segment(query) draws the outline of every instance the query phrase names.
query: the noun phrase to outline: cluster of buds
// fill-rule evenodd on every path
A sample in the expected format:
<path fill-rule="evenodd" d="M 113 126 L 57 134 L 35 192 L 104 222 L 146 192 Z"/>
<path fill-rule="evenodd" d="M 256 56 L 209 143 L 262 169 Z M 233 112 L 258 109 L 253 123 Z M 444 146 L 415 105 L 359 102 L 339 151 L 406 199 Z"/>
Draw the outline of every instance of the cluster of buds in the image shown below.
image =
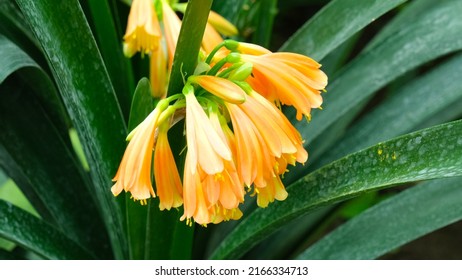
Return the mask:
<path fill-rule="evenodd" d="M 201 52 L 201 58 L 194 74 L 188 77 L 181 93 L 170 95 L 160 101 L 150 115 L 127 136 L 129 142 L 118 171 L 114 179 L 113 194 L 117 195 L 124 190 L 131 193 L 132 198 L 144 204 L 148 198 L 159 196 L 160 210 L 183 207 L 184 213 L 181 218 L 189 224 L 193 221 L 202 225 L 240 218 L 243 213 L 238 209 L 247 194 L 256 195 L 257 206 L 264 207 L 275 200 L 284 200 L 288 195 L 281 180 L 289 165 L 306 162 L 308 156 L 300 134 L 280 110 L 281 104 L 295 107 L 299 121 L 304 114 L 309 120 L 311 108 L 319 108 L 322 102 L 321 94 L 327 83 L 327 76 L 319 69 L 320 65 L 309 57 L 292 53 L 274 53 L 260 46 L 231 40 L 221 40 L 213 49 Z M 168 139 L 168 131 L 176 122 L 179 116 L 185 118 L 186 152 L 182 178 L 179 173 Z M 155 188 L 151 180 L 154 173 Z"/>

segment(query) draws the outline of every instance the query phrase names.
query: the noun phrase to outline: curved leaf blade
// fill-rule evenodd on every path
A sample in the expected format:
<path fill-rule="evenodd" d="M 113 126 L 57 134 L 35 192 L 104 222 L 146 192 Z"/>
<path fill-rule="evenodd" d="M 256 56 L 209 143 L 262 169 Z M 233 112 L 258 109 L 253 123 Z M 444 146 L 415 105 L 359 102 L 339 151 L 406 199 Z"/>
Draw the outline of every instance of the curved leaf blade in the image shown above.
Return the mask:
<path fill-rule="evenodd" d="M 393 250 L 402 245 L 428 233 L 462 219 L 462 207 L 460 207 L 462 200 L 462 177 L 434 180 L 420 184 L 376 205 L 344 224 L 323 238 L 297 257 L 299 259 L 373 259 Z"/>
<path fill-rule="evenodd" d="M 126 119 L 128 120 L 130 105 L 134 88 L 134 82 L 133 73 L 129 59 L 123 55 L 122 44 L 122 38 L 118 35 L 114 20 L 108 1 L 92 1 L 86 0 L 81 2 L 82 6 L 84 4 L 88 5 L 95 30 L 95 36 L 109 75 L 115 91 L 118 101 Z"/>
<path fill-rule="evenodd" d="M 375 47 L 362 53 L 356 59 L 341 70 L 339 75 L 333 78 L 324 97 L 324 104 L 322 112 L 313 110 L 313 119 L 308 125 L 298 121 L 295 126 L 306 140 L 310 150 L 310 161 L 316 161 L 323 152 L 337 139 L 341 136 L 347 126 L 376 91 L 406 72 L 422 64 L 445 54 L 462 49 L 462 37 L 458 35 L 462 29 L 462 18 L 458 16 L 462 11 L 462 2 L 453 0 L 438 3 L 434 8 L 421 15 L 417 20 L 402 27 L 400 31 L 385 39 Z M 286 175 L 286 182 L 292 182 L 308 171 L 298 167 Z"/>
<path fill-rule="evenodd" d="M 327 5 L 305 24 L 281 47 L 281 51 L 289 51 L 307 55 L 317 60 L 321 60 L 325 56 L 360 30 L 385 13 L 406 1 L 404 0 L 334 0 Z"/>
<path fill-rule="evenodd" d="M 289 195 L 285 202 L 279 203 L 274 203 L 266 209 L 258 209 L 241 222 L 225 239 L 212 255 L 213 259 L 235 258 L 240 256 L 266 236 L 276 230 L 282 225 L 304 214 L 325 205 L 331 205 L 336 202 L 358 195 L 365 192 L 403 183 L 445 177 L 462 176 L 462 121 L 454 122 L 412 133 L 377 145 L 343 158 L 306 176 L 287 188 Z"/>
<path fill-rule="evenodd" d="M 436 6 L 431 10 L 419 17 L 418 21 L 403 27 L 400 31 L 387 38 L 374 48 L 362 54 L 344 69 L 338 77 L 334 77 L 333 81 L 328 88 L 328 93 L 324 95 L 326 105 L 322 113 L 312 112 L 314 116 L 305 134 L 309 136 L 310 140 L 317 138 L 331 126 L 336 121 L 343 118 L 356 107 L 366 100 L 377 90 L 402 74 L 413 68 L 439 56 L 462 49 L 462 38 L 458 35 L 462 29 L 462 18 L 457 16 L 462 12 L 462 1 L 445 1 Z"/>
<path fill-rule="evenodd" d="M 202 40 L 210 9 L 212 4 L 212 0 L 191 0 L 188 4 L 182 23 L 175 52 L 168 88 L 168 95 L 172 95 L 177 93 L 181 93 L 184 84 L 182 79 L 187 79 L 188 76 L 193 74 L 195 69 Z M 182 28 L 186 26 L 188 28 Z"/>
<path fill-rule="evenodd" d="M 145 255 L 147 235 L 146 236 L 147 226 L 147 221 L 149 208 L 147 205 L 143 205 L 130 199 L 130 194 L 126 193 L 125 196 L 125 205 L 127 229 L 127 235 L 129 247 L 129 259 L 144 259 Z M 138 83 L 131 103 L 131 107 L 128 128 L 129 131 L 133 130 L 137 125 L 143 121 L 146 117 L 154 108 L 154 100 L 151 94 L 151 86 L 147 78 L 142 78 Z M 152 199 L 148 201 L 151 203 Z"/>
<path fill-rule="evenodd" d="M 17 183 L 28 197 L 32 197 L 31 202 L 38 206 L 42 218 L 64 232 L 70 238 L 87 248 L 94 248 L 97 256 L 103 258 L 111 256 L 108 246 L 108 240 L 101 217 L 98 212 L 87 186 L 90 181 L 72 152 L 58 133 L 46 112 L 34 96 L 33 91 L 19 81 L 14 76 L 10 76 L 0 87 L 0 131 L 0 165 Z"/>
<path fill-rule="evenodd" d="M 48 259 L 93 259 L 94 257 L 90 253 L 83 249 L 56 229 L 43 221 L 21 209 L 7 202 L 0 200 L 0 236 L 4 238 L 12 241 Z"/>
<path fill-rule="evenodd" d="M 403 86 L 401 90 L 380 104 L 371 112 L 356 122 L 347 132 L 345 136 L 333 147 L 315 162 L 311 168 L 316 169 L 336 159 L 349 153 L 354 152 L 378 142 L 386 140 L 411 131 L 417 127 L 428 118 L 432 117 L 447 108 L 452 104 L 462 99 L 462 81 L 460 78 L 460 65 L 462 65 L 462 54 L 460 54 L 437 66 L 431 71 L 423 76 L 418 78 Z M 435 94 L 435 88 L 439 89 L 437 94 Z M 377 126 L 377 124 L 386 124 L 383 126 Z M 459 106 L 459 115 L 462 111 Z"/>
<path fill-rule="evenodd" d="M 90 174 L 95 187 L 94 193 L 104 217 L 116 258 L 125 258 L 127 251 L 127 243 L 123 229 L 122 214 L 119 206 L 110 191 L 111 179 L 115 173 L 124 149 L 126 128 L 113 88 L 93 37 L 77 0 L 56 2 L 45 0 L 30 1 L 24 0 L 16 0 L 18 5 L 28 21 L 44 50 L 68 112 L 81 140 L 90 168 Z"/>

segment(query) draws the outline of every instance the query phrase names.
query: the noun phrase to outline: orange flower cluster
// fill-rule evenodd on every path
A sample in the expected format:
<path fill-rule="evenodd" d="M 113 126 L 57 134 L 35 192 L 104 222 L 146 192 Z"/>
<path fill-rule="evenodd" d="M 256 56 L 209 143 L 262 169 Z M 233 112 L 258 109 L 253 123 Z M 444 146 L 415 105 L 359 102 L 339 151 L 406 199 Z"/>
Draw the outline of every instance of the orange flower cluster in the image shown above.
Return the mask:
<path fill-rule="evenodd" d="M 327 84 L 327 76 L 319 69 L 320 65 L 309 57 L 291 53 L 275 53 L 256 45 L 229 40 L 221 41 L 206 53 L 208 54 L 201 63 L 210 66 L 197 68 L 196 73 L 188 78 L 181 94 L 173 95 L 161 100 L 151 114 L 128 135 L 129 143 L 114 180 L 113 194 L 117 195 L 124 190 L 131 193 L 132 198 L 143 203 L 151 197 L 159 196 L 161 210 L 183 206 L 185 214 L 180 218 L 190 224 L 194 221 L 203 225 L 239 218 L 243 215 L 239 208 L 247 192 L 257 196 L 257 206 L 264 207 L 275 200 L 284 200 L 288 195 L 281 180 L 289 165 L 306 162 L 308 156 L 299 133 L 279 109 L 278 104 L 295 106 L 298 120 L 304 115 L 309 118 L 311 109 L 319 107 L 322 102 L 321 93 Z M 184 111 L 187 148 L 182 176 L 180 176 L 167 136 L 174 116 Z M 153 172 L 155 183 L 155 192 L 150 179 Z"/>
<path fill-rule="evenodd" d="M 150 55 L 150 75 L 153 97 L 165 97 L 168 80 L 168 74 L 171 68 L 178 38 L 182 22 L 172 7 L 168 0 L 133 0 L 127 24 L 126 32 L 124 36 L 124 52 L 127 57 L 131 57 L 137 52 L 139 52 Z M 208 22 L 205 32 L 202 47 L 205 52 L 210 52 L 215 46 L 223 41 L 220 33 L 227 36 L 237 35 L 238 31 L 234 26 L 216 12 L 210 11 Z M 156 11 L 154 6 L 161 6 L 162 22 L 162 30 L 159 23 Z M 176 4 L 177 11 L 184 11 L 183 6 Z"/>

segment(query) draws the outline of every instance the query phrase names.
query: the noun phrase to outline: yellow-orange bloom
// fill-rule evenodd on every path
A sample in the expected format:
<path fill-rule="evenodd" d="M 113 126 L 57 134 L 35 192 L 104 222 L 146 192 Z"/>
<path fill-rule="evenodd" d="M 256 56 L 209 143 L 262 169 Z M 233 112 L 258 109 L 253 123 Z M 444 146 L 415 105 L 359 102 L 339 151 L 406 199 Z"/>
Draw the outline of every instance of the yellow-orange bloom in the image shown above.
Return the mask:
<path fill-rule="evenodd" d="M 197 170 L 193 173 L 191 172 L 192 164 L 188 153 L 186 157 L 184 176 L 184 213 L 180 220 L 193 218 L 196 223 L 203 225 L 210 223 L 218 223 L 224 220 L 238 219 L 242 216 L 242 212 L 238 208 L 239 203 L 243 202 L 243 194 L 244 196 L 243 186 L 238 184 L 239 180 L 236 174 L 231 174 L 226 171 L 222 173 L 223 177 L 218 177 L 206 174 L 196 165 Z M 239 191 L 241 199 L 236 196 L 236 188 L 242 189 Z"/>
<path fill-rule="evenodd" d="M 182 192 L 182 186 L 181 181 L 175 161 L 168 141 L 167 133 L 169 126 L 167 122 L 160 125 L 154 155 L 154 176 L 156 184 L 157 196 L 158 194 L 160 202 L 159 206 L 161 211 L 165 209 L 170 210 L 172 207 L 177 208 L 183 204 Z"/>
<path fill-rule="evenodd" d="M 167 45 L 168 61 L 169 69 L 171 69 L 177 42 L 179 35 L 181 27 L 181 20 L 173 10 L 167 0 L 162 0 L 163 21 L 165 34 Z"/>
<path fill-rule="evenodd" d="M 218 176 L 214 176 L 208 175 L 204 181 L 206 186 L 209 202 L 213 205 L 218 202 L 222 205 L 224 209 L 233 209 L 238 207 L 239 203 L 244 202 L 245 189 L 244 191 L 243 183 L 240 179 L 234 162 L 235 154 L 233 154 L 233 160 L 224 162 L 224 171 Z M 209 117 L 213 128 L 224 142 L 229 146 L 233 146 L 233 148 L 230 147 L 232 152 L 234 152 L 234 139 L 230 137 L 231 136 L 224 131 L 229 129 L 228 125 L 221 121 L 218 112 L 212 110 Z"/>
<path fill-rule="evenodd" d="M 216 46 L 222 42 L 223 42 L 223 38 L 222 37 L 214 28 L 211 24 L 207 23 L 204 33 L 204 34 L 201 46 L 205 53 L 210 53 L 215 47 Z"/>
<path fill-rule="evenodd" d="M 112 181 L 117 181 L 111 189 L 112 193 L 116 196 L 123 190 L 130 192 L 134 200 L 141 200 L 142 202 L 151 197 L 156 197 L 152 187 L 151 178 L 151 172 L 152 150 L 154 145 L 155 133 L 157 122 L 162 111 L 162 106 L 158 106 L 143 122 L 139 124 L 132 135 L 131 139 L 126 149 L 118 170 Z"/>
<path fill-rule="evenodd" d="M 271 51 L 261 46 L 254 44 L 242 42 L 239 42 L 238 44 L 237 51 L 238 51 L 243 54 L 254 55 L 260 55 L 272 53 Z"/>
<path fill-rule="evenodd" d="M 217 45 L 223 42 L 223 38 L 220 34 L 227 36 L 233 36 L 238 34 L 237 28 L 231 23 L 223 17 L 214 11 L 210 11 L 202 42 L 202 48 L 206 53 L 210 53 Z"/>
<path fill-rule="evenodd" d="M 239 105 L 225 103 L 227 109 L 231 118 L 236 142 L 236 160 L 238 172 L 242 181 L 249 187 L 253 184 L 257 186 L 264 187 L 267 183 L 267 179 L 275 176 L 274 168 L 276 165 L 276 159 L 271 153 L 270 149 L 267 145 L 261 134 L 253 122 L 245 113 Z"/>
<path fill-rule="evenodd" d="M 274 200 L 282 201 L 286 199 L 288 195 L 288 194 L 279 176 L 276 176 L 267 182 L 267 185 L 263 188 L 258 188 L 257 193 L 257 205 L 260 207 L 264 208 L 268 206 L 268 204 L 274 202 Z"/>
<path fill-rule="evenodd" d="M 224 168 L 224 161 L 230 161 L 232 157 L 230 149 L 222 140 L 214 129 L 209 119 L 202 108 L 193 92 L 185 93 L 186 101 L 186 134 L 188 150 L 188 154 L 191 162 L 191 172 L 195 173 L 197 169 L 196 166 L 199 165 L 202 170 L 209 175 L 213 175 L 222 172 Z"/>
<path fill-rule="evenodd" d="M 180 220 L 186 219 L 189 221 L 193 216 L 196 223 L 205 225 L 210 223 L 211 219 L 212 213 L 210 213 L 210 205 L 207 201 L 201 180 L 199 172 L 197 169 L 198 165 L 193 162 L 190 151 L 188 151 L 186 155 L 183 180 L 184 189 L 183 196 L 184 204 L 184 213 Z"/>
<path fill-rule="evenodd" d="M 281 181 L 279 176 L 285 173 L 287 164 L 295 164 L 296 161 L 303 163 L 307 160 L 308 154 L 304 148 L 300 134 L 298 132 L 276 106 L 261 96 L 257 92 L 253 91 L 249 93 L 245 103 L 237 105 L 225 103 L 230 115 L 236 139 L 236 160 L 239 173 L 243 182 L 248 186 L 254 183 L 254 189 L 257 196 L 257 204 L 261 207 L 265 207 L 271 202 L 275 200 L 283 200 L 287 197 L 287 193 Z"/>
<path fill-rule="evenodd" d="M 188 80 L 192 83 L 200 85 L 204 89 L 225 101 L 232 103 L 237 104 L 243 103 L 246 99 L 246 94 L 244 90 L 237 85 L 231 81 L 226 79 L 214 76 L 204 75 L 197 76 L 190 76 Z"/>
<path fill-rule="evenodd" d="M 301 121 L 302 115 L 310 117 L 311 108 L 317 108 L 321 106 L 322 102 L 321 91 L 327 86 L 327 76 L 319 69 L 321 65 L 312 59 L 302 55 L 291 53 L 270 53 L 259 55 L 253 55 L 241 54 L 242 61 L 252 62 L 253 66 L 253 76 L 249 77 L 247 81 L 251 84 L 252 88 L 263 95 L 271 101 L 294 106 L 297 110 L 297 119 Z"/>
<path fill-rule="evenodd" d="M 126 56 L 131 57 L 136 52 L 148 53 L 157 49 L 159 45 L 159 41 L 161 37 L 161 33 L 160 28 L 155 10 L 151 0 L 133 0 L 130 11 L 126 31 L 124 37 L 124 52 Z"/>
<path fill-rule="evenodd" d="M 238 31 L 236 27 L 222 16 L 214 11 L 210 11 L 208 19 L 208 23 L 213 26 L 214 29 L 220 33 L 226 36 L 234 36 L 238 34 Z"/>
<path fill-rule="evenodd" d="M 155 98 L 165 98 L 167 93 L 168 78 L 167 75 L 167 54 L 163 46 L 161 45 L 154 51 L 152 53 L 150 57 L 150 80 L 152 92 L 152 96 Z"/>
<path fill-rule="evenodd" d="M 262 115 L 266 117 L 265 119 L 273 123 L 280 132 L 278 135 L 280 138 L 282 146 L 281 151 L 283 159 L 294 166 L 295 162 L 304 163 L 308 160 L 308 154 L 303 145 L 303 141 L 300 134 L 287 118 L 277 107 L 255 91 L 249 93 L 250 99 L 249 97 L 250 102 L 246 105 L 241 107 L 246 108 L 248 116 L 255 115 Z M 283 167 L 278 174 L 282 174 L 286 171 Z M 290 144 L 286 143 L 289 139 Z"/>

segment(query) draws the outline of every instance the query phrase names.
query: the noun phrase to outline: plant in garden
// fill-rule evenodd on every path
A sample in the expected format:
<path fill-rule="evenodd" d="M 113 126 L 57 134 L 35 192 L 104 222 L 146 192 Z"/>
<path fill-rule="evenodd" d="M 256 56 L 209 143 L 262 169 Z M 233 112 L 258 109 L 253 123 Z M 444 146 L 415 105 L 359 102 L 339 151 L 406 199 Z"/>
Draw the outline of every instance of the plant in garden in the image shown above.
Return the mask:
<path fill-rule="evenodd" d="M 231 1 L 191 0 L 186 3 L 164 0 L 104 1 L 70 0 L 57 4 L 48 0 L 0 2 L 0 170 L 0 231 L 1 258 L 91 259 L 95 258 L 140 259 L 238 258 L 363 259 L 377 258 L 417 238 L 461 219 L 462 132 L 461 116 L 462 86 L 460 74 L 462 39 L 458 35 L 462 29 L 460 1 L 354 0 L 330 0 L 293 35 L 277 31 L 288 28 L 282 19 L 296 4 L 307 9 L 317 7 L 316 1 L 237 0 Z M 270 44 L 272 33 L 288 39 L 277 52 Z M 406 191 L 384 193 L 378 190 L 405 185 Z M 340 218 L 349 218 L 344 224 L 325 234 Z M 230 38 L 224 41 L 218 32 Z"/>

